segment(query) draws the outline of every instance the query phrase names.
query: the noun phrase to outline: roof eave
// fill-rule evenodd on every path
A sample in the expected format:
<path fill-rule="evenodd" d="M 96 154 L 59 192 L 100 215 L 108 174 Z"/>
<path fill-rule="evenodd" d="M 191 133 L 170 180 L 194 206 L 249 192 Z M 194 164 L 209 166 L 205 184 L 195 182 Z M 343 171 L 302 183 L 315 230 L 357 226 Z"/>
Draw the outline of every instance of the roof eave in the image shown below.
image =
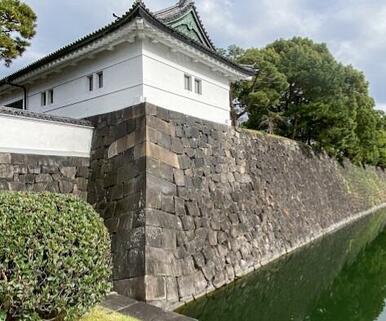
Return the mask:
<path fill-rule="evenodd" d="M 216 52 L 191 39 L 179 32 L 171 28 L 163 23 L 158 19 L 139 1 L 130 11 L 126 13 L 123 17 L 118 19 L 114 22 L 100 29 L 95 32 L 80 39 L 31 64 L 24 68 L 0 80 L 0 88 L 11 81 L 15 81 L 42 67 L 52 64 L 79 50 L 83 49 L 94 42 L 117 30 L 127 24 L 131 22 L 138 17 L 142 18 L 159 29 L 171 35 L 177 39 L 187 44 L 219 61 L 235 70 L 242 77 L 247 78 L 253 76 L 255 73 L 250 70 L 244 68 L 223 57 Z"/>
<path fill-rule="evenodd" d="M 146 9 L 144 11 L 142 8 L 141 16 L 147 21 L 156 27 L 172 35 L 179 40 L 207 54 L 213 58 L 222 62 L 223 63 L 236 70 L 247 77 L 254 76 L 255 72 L 251 70 L 247 69 L 220 55 L 214 50 L 208 48 L 204 46 L 200 43 L 193 40 L 189 38 L 183 34 L 171 28 L 160 21 L 155 17 Z"/>

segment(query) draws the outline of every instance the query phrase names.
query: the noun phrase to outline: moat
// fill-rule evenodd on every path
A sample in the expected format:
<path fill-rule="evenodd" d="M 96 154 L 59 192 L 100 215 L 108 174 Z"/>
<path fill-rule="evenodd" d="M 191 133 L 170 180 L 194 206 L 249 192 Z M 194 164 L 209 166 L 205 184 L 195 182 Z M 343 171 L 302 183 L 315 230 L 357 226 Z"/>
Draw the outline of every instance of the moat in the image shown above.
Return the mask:
<path fill-rule="evenodd" d="M 290 255 L 264 267 L 253 273 L 221 289 L 206 297 L 202 298 L 179 309 L 178 312 L 195 318 L 201 321 L 333 321 L 386 321 L 386 232 L 384 228 L 386 220 L 386 214 L 384 211 L 361 220 L 333 234 L 328 235 L 316 242 L 306 247 L 302 248 Z"/>

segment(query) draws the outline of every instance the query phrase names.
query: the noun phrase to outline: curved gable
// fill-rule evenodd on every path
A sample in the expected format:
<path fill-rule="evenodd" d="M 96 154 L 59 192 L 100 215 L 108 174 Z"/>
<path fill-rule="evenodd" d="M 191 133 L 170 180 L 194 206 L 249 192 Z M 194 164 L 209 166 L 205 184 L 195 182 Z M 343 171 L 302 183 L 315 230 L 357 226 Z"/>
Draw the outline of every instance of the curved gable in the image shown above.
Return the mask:
<path fill-rule="evenodd" d="M 203 25 L 193 1 L 191 0 L 180 0 L 177 4 L 173 6 L 157 12 L 155 14 L 156 17 L 165 24 L 195 41 L 212 50 L 216 50 L 206 31 Z"/>
<path fill-rule="evenodd" d="M 174 29 L 184 34 L 194 40 L 199 42 L 207 47 L 212 48 L 212 44 L 208 41 L 207 37 L 203 31 L 203 29 L 200 24 L 199 20 L 193 8 L 184 15 L 176 20 L 172 21 L 167 24 Z"/>

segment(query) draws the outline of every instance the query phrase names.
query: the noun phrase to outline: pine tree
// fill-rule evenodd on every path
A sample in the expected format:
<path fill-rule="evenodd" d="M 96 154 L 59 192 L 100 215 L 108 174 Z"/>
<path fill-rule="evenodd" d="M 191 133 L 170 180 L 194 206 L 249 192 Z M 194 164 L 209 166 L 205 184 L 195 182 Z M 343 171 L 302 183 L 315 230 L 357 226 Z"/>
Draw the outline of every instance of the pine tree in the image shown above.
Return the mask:
<path fill-rule="evenodd" d="M 289 40 L 278 40 L 262 49 L 251 48 L 243 51 L 233 47 L 233 52 L 238 52 L 234 59 L 240 63 L 254 66 L 257 72 L 253 80 L 246 82 L 241 82 L 234 84 L 232 90 L 238 109 L 236 117 L 247 114 L 246 126 L 253 129 L 258 129 L 304 142 L 316 148 L 325 150 L 331 155 L 339 159 L 348 158 L 354 162 L 385 166 L 386 147 L 385 143 L 385 116 L 374 109 L 375 104 L 373 99 L 369 96 L 368 84 L 363 73 L 350 66 L 346 66 L 338 62 L 330 52 L 325 44 L 318 44 L 309 39 L 296 37 Z M 229 50 L 228 57 L 232 54 Z"/>
<path fill-rule="evenodd" d="M 37 18 L 33 10 L 27 5 L 19 0 L 0 0 L 0 61 L 3 61 L 6 66 L 9 66 L 14 59 L 23 54 L 23 53 L 30 44 L 29 40 L 35 35 L 36 23 Z"/>

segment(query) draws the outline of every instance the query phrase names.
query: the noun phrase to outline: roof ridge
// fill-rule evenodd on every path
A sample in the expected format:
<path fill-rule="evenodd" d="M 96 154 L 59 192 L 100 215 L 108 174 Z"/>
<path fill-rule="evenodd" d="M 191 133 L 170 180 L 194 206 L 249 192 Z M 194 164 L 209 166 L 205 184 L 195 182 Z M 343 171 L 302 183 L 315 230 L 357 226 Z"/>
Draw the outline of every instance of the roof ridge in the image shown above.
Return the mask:
<path fill-rule="evenodd" d="M 211 48 L 212 49 L 216 50 L 216 46 L 214 44 L 205 27 L 198 10 L 195 4 L 194 0 L 180 0 L 175 4 L 167 8 L 158 11 L 154 13 L 156 17 L 160 18 L 165 23 L 171 22 L 178 19 L 182 16 L 186 14 L 189 10 L 193 9 L 195 15 L 206 40 Z M 171 12 L 171 17 L 163 17 L 166 15 Z M 181 10 L 178 12 L 173 14 L 173 10 Z"/>
<path fill-rule="evenodd" d="M 201 17 L 197 8 L 195 4 L 193 2 L 193 8 L 195 11 L 197 17 L 205 35 L 207 38 L 209 42 L 216 52 L 216 47 L 213 42 L 202 21 Z"/>
<path fill-rule="evenodd" d="M 176 8 L 182 8 L 186 6 L 194 5 L 194 0 L 179 0 L 178 2 L 173 5 L 163 9 L 159 10 L 155 12 L 156 15 L 169 11 Z"/>
<path fill-rule="evenodd" d="M 13 108 L 2 106 L 0 104 L 0 115 L 4 115 L 21 117 L 37 119 L 56 122 L 61 123 L 73 124 L 75 125 L 93 127 L 93 123 L 86 119 L 77 119 L 69 117 L 52 115 L 52 114 L 34 112 L 32 111 Z"/>
<path fill-rule="evenodd" d="M 48 60 L 63 51 L 73 46 L 79 45 L 83 41 L 87 41 L 92 42 L 94 37 L 100 33 L 109 30 L 110 27 L 115 26 L 118 28 L 124 23 L 126 18 L 132 15 L 134 11 L 140 7 L 147 8 L 143 4 L 137 3 L 133 3 L 132 7 L 121 16 L 104 26 L 86 35 L 79 38 L 60 48 L 55 50 L 50 53 L 18 70 L 11 74 L 6 76 L 0 80 L 0 85 L 10 77 L 16 74 L 21 73 L 25 70 L 30 68 L 37 64 L 42 63 L 46 60 Z M 84 44 L 80 45 L 83 46 Z"/>
<path fill-rule="evenodd" d="M 129 10 L 125 12 L 122 16 L 117 18 L 108 24 L 68 44 L 31 63 L 11 74 L 6 76 L 0 80 L 0 86 L 4 85 L 30 72 L 66 55 L 87 45 L 109 33 L 118 29 L 131 19 L 136 14 L 143 18 L 145 14 L 152 19 L 157 24 L 183 41 L 188 42 L 197 47 L 198 49 L 205 50 L 209 53 L 214 54 L 219 59 L 227 62 L 239 69 L 246 71 L 245 69 L 217 53 L 214 46 L 210 48 L 188 37 L 177 30 L 170 27 L 160 19 L 157 17 L 156 13 L 151 12 L 142 1 L 135 1 Z M 194 9 L 199 20 L 200 19 L 194 4 L 191 0 L 182 0 L 191 4 Z M 202 26 L 201 19 L 200 22 Z"/>

